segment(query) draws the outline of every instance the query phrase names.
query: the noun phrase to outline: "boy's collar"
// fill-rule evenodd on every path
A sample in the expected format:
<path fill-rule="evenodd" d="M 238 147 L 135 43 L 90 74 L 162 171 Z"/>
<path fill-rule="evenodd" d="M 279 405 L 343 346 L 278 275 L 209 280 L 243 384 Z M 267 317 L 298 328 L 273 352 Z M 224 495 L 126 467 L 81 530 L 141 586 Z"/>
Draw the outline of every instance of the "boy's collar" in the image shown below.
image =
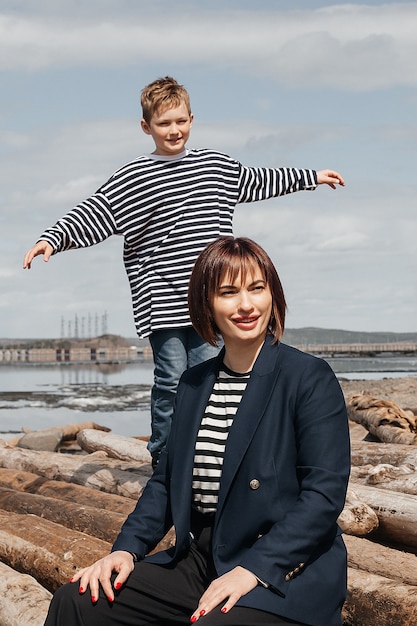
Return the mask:
<path fill-rule="evenodd" d="M 188 153 L 189 151 L 185 149 L 180 153 L 175 155 L 169 156 L 154 154 L 153 153 L 146 155 L 151 159 L 157 161 L 175 161 L 180 160 L 185 157 Z"/>

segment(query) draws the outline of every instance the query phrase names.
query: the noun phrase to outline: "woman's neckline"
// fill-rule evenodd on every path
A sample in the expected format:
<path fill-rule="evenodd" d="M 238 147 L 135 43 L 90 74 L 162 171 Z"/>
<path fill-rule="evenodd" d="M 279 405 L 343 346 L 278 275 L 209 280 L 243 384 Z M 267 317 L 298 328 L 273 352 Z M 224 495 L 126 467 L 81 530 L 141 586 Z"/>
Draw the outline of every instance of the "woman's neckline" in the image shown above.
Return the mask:
<path fill-rule="evenodd" d="M 237 372 L 228 367 L 223 361 L 220 369 L 226 373 L 230 375 L 232 375 L 236 377 L 246 377 L 250 375 L 252 370 L 245 372 Z"/>

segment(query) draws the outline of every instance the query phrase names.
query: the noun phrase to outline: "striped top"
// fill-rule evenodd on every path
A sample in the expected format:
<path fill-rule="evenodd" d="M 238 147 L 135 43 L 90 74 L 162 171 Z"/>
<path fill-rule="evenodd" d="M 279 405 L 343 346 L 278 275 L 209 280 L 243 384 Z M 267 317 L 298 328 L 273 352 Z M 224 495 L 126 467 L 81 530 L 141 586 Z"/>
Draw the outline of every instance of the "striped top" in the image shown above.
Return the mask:
<path fill-rule="evenodd" d="M 95 245 L 114 234 L 124 237 L 124 262 L 131 290 L 135 324 L 139 337 L 146 337 L 154 331 L 169 328 L 190 326 L 187 302 L 187 291 L 190 274 L 196 258 L 206 245 L 222 235 L 231 235 L 233 213 L 236 204 L 257 201 L 305 189 L 315 189 L 318 183 L 315 170 L 288 168 L 273 169 L 245 167 L 227 155 L 208 149 L 186 150 L 176 157 L 141 156 L 120 168 L 96 193 L 72 209 L 52 227 L 47 229 L 39 238 L 50 243 L 55 252 Z"/>
<path fill-rule="evenodd" d="M 242 374 L 234 373 L 223 365 L 208 401 L 206 409 L 202 419 L 196 442 L 192 485 L 193 499 L 193 507 L 201 513 L 212 513 L 216 511 L 226 443 L 231 426 L 250 377 L 250 373 Z"/>

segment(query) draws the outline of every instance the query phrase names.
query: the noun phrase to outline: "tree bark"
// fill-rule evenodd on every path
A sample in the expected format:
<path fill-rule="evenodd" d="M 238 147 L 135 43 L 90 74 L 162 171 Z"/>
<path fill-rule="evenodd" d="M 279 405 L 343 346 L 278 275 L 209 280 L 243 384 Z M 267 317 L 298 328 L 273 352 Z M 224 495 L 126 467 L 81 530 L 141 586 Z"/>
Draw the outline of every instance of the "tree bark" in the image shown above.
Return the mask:
<path fill-rule="evenodd" d="M 351 477 L 351 482 L 366 485 L 375 486 L 379 489 L 387 490 L 412 495 L 417 495 L 417 472 L 413 470 L 415 466 L 403 465 L 397 467 L 387 464 L 381 464 L 376 466 L 364 466 L 360 468 L 352 468 Z"/>
<path fill-rule="evenodd" d="M 344 509 L 338 519 L 338 523 L 341 528 L 346 534 L 360 536 L 365 536 L 378 527 L 379 521 L 377 516 L 373 509 L 357 497 L 356 493 L 349 487 L 347 493 Z"/>
<path fill-rule="evenodd" d="M 389 578 L 398 582 L 410 585 L 417 586 L 417 557 L 415 554 L 387 547 L 366 538 L 344 535 L 344 540 L 348 553 L 348 566 L 358 569 Z"/>
<path fill-rule="evenodd" d="M 0 487 L 28 493 L 32 493 L 79 504 L 120 513 L 126 517 L 133 509 L 135 505 L 135 501 L 129 498 L 101 491 L 80 485 L 58 481 L 50 480 L 36 475 L 30 472 L 19 471 L 12 469 L 4 468 L 0 468 Z"/>
<path fill-rule="evenodd" d="M 84 429 L 78 433 L 77 442 L 82 449 L 90 453 L 99 450 L 104 451 L 109 457 L 119 459 L 126 461 L 138 461 L 144 463 L 151 463 L 151 456 L 147 448 L 146 442 L 129 437 L 125 437 L 90 429 Z"/>
<path fill-rule="evenodd" d="M 388 578 L 355 569 L 349 567 L 348 578 L 348 593 L 343 612 L 345 626 L 414 626 L 417 622 L 417 587 L 399 583 Z"/>
<path fill-rule="evenodd" d="M 0 560 L 14 569 L 27 573 L 37 579 L 39 583 L 51 592 L 55 591 L 59 586 L 68 581 L 73 574 L 80 568 L 87 566 L 110 552 L 110 544 L 104 541 L 76 531 L 72 531 L 60 525 L 30 514 L 23 515 L 15 513 L 0 511 Z"/>
<path fill-rule="evenodd" d="M 84 429 L 94 429 L 101 431 L 109 432 L 110 428 L 99 425 L 94 422 L 90 421 L 70 424 L 32 431 L 28 430 L 24 432 L 20 435 L 7 442 L 11 445 L 30 449 L 47 450 L 53 451 L 59 447 L 62 442 L 75 441 L 78 433 Z"/>
<path fill-rule="evenodd" d="M 417 444 L 417 425 L 416 416 L 410 411 L 405 411 L 391 401 L 378 399 L 366 394 L 357 394 L 349 397 L 346 402 L 349 419 L 362 425 L 375 437 L 383 442 L 413 445 Z"/>
<path fill-rule="evenodd" d="M 0 561 L 0 626 L 23 626 L 27 625 L 34 626 L 43 626 L 48 609 L 51 597 L 51 593 L 44 588 L 32 577 L 26 574 L 22 574 L 17 572 Z"/>
<path fill-rule="evenodd" d="M 411 445 L 387 443 L 382 443 L 359 441 L 351 441 L 351 462 L 353 466 L 376 465 L 383 463 L 390 464 L 396 466 L 411 464 L 412 466 L 417 467 L 417 445 Z"/>
<path fill-rule="evenodd" d="M 42 452 L 10 447 L 0 441 L 0 466 L 3 467 L 32 472 L 50 479 L 70 482 L 135 499 L 139 497 L 151 474 L 151 467 L 147 464 L 141 465 L 137 462 L 129 462 L 109 459 L 101 452 L 83 456 L 61 454 L 50 452 Z"/>
<path fill-rule="evenodd" d="M 360 500 L 364 502 L 373 509 L 378 517 L 379 523 L 378 527 L 372 534 L 372 538 L 376 538 L 413 549 L 417 548 L 417 498 L 411 495 L 390 491 L 386 491 L 373 487 L 358 484 L 354 484 L 354 490 Z"/>
<path fill-rule="evenodd" d="M 23 514 L 28 513 L 61 525 L 66 528 L 84 533 L 112 544 L 115 540 L 126 518 L 123 514 L 88 506 L 34 494 L 23 493 L 9 489 L 0 488 L 0 510 Z"/>

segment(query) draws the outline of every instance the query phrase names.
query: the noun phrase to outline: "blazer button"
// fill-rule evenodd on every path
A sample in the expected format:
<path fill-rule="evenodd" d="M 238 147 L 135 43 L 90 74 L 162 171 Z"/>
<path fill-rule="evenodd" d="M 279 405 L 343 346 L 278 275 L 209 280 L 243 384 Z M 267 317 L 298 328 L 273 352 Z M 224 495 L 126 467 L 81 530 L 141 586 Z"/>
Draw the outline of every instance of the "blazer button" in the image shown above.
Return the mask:
<path fill-rule="evenodd" d="M 256 490 L 260 487 L 260 483 L 259 480 L 255 479 L 252 479 L 249 484 L 250 485 L 250 489 L 255 490 Z"/>

